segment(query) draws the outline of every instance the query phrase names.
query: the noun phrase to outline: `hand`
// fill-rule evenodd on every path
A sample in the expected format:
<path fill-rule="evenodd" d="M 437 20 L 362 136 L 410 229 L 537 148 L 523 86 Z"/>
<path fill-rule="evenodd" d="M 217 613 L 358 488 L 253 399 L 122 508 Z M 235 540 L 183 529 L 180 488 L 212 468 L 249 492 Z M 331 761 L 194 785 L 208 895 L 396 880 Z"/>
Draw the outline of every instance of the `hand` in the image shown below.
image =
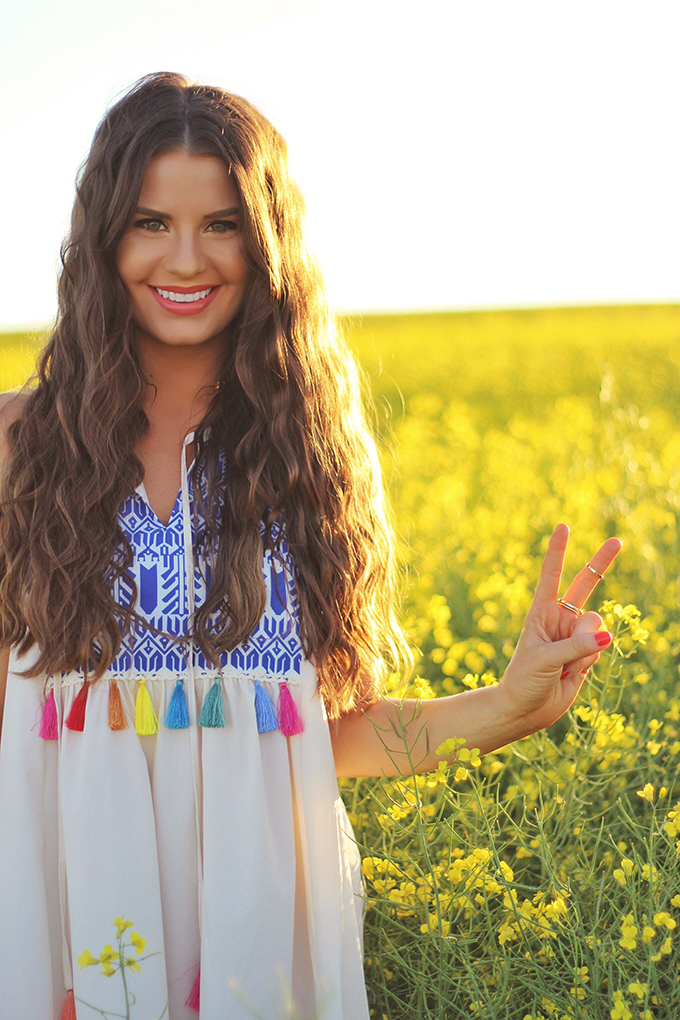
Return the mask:
<path fill-rule="evenodd" d="M 601 629 L 602 621 L 597 613 L 589 612 L 579 616 L 557 602 L 570 529 L 564 524 L 559 524 L 552 534 L 533 601 L 512 658 L 499 685 L 512 714 L 524 723 L 523 728 L 527 734 L 550 725 L 562 716 L 576 699 L 588 669 L 598 660 L 600 652 L 611 642 L 611 635 Z M 600 581 L 598 574 L 604 574 L 621 549 L 621 541 L 610 537 L 589 561 L 592 570 L 585 566 L 576 576 L 562 599 L 580 609 Z"/>

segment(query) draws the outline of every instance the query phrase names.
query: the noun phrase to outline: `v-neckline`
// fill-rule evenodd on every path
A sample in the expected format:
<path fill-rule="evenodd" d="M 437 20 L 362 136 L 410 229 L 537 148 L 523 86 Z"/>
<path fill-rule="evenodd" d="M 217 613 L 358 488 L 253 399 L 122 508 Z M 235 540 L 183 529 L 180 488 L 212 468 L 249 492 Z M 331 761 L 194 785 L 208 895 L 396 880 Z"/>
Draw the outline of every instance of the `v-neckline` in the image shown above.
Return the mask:
<path fill-rule="evenodd" d="M 167 523 L 166 525 L 152 506 L 143 479 L 136 488 L 135 492 L 144 502 L 149 511 L 159 526 L 165 531 L 169 529 L 177 512 L 178 504 L 182 504 L 182 487 L 181 483 Z M 194 441 L 195 435 L 195 431 L 188 433 L 183 442 L 182 453 L 182 458 L 185 458 L 187 446 Z M 196 455 L 187 467 L 187 481 L 188 481 L 196 461 Z"/>

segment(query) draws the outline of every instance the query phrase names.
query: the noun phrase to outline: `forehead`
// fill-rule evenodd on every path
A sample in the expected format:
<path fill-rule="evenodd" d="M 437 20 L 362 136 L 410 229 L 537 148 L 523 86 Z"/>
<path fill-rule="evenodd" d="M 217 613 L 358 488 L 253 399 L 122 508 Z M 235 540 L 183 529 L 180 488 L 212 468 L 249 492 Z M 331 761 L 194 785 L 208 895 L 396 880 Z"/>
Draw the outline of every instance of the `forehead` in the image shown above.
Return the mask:
<path fill-rule="evenodd" d="M 224 161 L 214 155 L 197 155 L 181 149 L 152 156 L 147 166 L 140 191 L 139 204 L 164 209 L 174 203 L 213 210 L 231 205 L 239 205 L 237 187 Z"/>

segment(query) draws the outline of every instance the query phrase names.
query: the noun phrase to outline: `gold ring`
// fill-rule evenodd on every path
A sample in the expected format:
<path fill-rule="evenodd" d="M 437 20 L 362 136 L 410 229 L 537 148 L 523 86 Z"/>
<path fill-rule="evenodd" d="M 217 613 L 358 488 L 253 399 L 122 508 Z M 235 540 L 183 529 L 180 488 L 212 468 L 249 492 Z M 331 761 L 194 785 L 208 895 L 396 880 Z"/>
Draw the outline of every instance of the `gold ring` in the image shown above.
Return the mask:
<path fill-rule="evenodd" d="M 583 610 L 580 608 L 567 602 L 564 598 L 557 598 L 557 604 L 567 609 L 579 617 L 583 614 Z"/>
<path fill-rule="evenodd" d="M 603 580 L 604 575 L 595 570 L 590 564 L 591 563 L 586 563 L 586 567 L 601 580 L 602 578 Z"/>

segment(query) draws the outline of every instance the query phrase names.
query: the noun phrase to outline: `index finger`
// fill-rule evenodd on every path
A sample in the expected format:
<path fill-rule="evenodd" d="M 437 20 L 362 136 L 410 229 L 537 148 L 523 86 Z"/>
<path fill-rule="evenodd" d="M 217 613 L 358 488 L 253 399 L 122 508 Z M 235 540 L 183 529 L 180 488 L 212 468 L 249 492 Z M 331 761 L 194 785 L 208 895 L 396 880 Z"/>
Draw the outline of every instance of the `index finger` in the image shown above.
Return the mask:
<path fill-rule="evenodd" d="M 569 527 L 565 524 L 560 522 L 555 528 L 550 538 L 547 551 L 544 558 L 539 579 L 532 604 L 554 602 L 558 597 L 564 562 L 569 536 Z"/>

